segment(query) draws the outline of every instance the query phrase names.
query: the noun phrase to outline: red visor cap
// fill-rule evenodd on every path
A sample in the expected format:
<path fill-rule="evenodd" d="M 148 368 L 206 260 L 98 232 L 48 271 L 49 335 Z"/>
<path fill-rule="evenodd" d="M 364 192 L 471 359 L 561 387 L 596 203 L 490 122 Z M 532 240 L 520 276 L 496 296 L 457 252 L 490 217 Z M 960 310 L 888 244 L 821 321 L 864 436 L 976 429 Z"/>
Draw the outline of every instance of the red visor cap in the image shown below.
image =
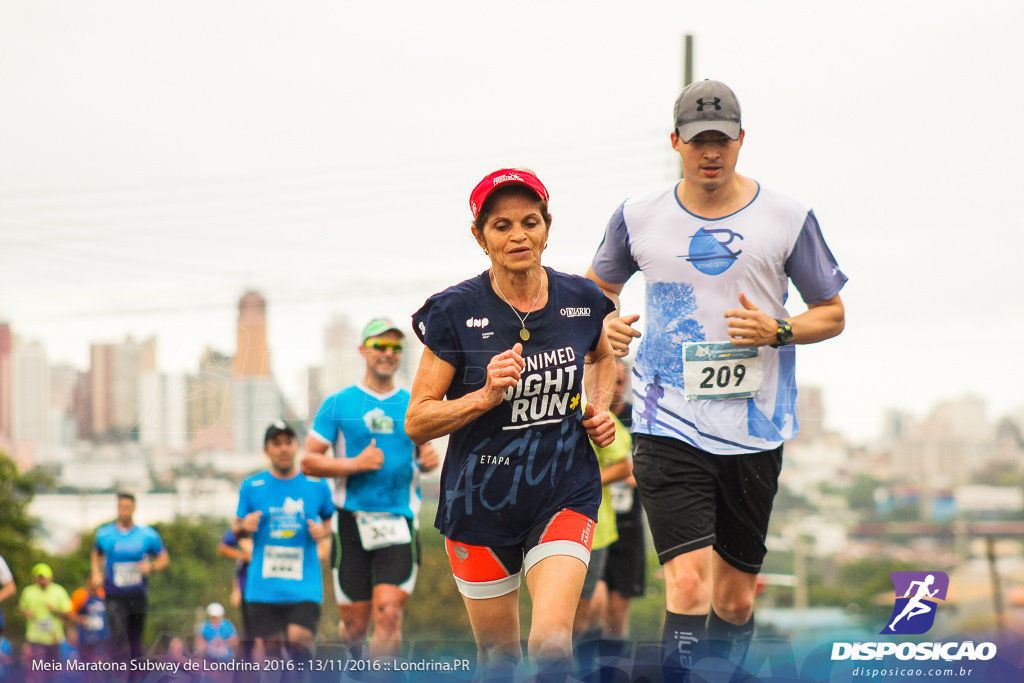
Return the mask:
<path fill-rule="evenodd" d="M 484 177 L 473 190 L 470 197 L 470 206 L 474 220 L 478 215 L 480 210 L 489 195 L 495 190 L 504 185 L 511 184 L 519 184 L 524 185 L 531 189 L 546 203 L 549 199 L 549 194 L 546 188 L 536 176 L 531 173 L 515 169 L 500 169 Z"/>

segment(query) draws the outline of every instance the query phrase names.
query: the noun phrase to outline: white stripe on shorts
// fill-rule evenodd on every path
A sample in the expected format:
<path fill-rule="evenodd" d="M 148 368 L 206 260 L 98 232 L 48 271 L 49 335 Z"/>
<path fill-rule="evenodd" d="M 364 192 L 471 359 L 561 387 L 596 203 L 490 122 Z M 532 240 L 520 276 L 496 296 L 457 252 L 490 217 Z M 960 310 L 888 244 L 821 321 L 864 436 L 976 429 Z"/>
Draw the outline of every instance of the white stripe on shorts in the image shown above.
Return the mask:
<path fill-rule="evenodd" d="M 531 549 L 526 555 L 524 563 L 526 574 L 538 562 L 548 557 L 559 555 L 575 557 L 581 560 L 585 565 L 589 566 L 590 553 L 585 546 L 574 541 L 564 540 L 555 540 L 547 542 L 540 543 Z"/>
<path fill-rule="evenodd" d="M 499 597 L 517 590 L 521 583 L 521 572 L 497 580 L 485 582 L 468 582 L 454 576 L 460 593 L 464 596 L 471 599 L 485 599 Z"/>

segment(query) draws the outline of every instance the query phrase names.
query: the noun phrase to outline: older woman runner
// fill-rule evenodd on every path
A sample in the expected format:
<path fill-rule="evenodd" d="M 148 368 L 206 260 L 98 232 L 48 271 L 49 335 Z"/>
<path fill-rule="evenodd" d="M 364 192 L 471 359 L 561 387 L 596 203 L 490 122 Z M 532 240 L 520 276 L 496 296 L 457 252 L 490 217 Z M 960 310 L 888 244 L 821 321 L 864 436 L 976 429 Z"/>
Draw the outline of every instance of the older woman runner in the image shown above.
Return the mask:
<path fill-rule="evenodd" d="M 485 177 L 471 193 L 472 233 L 491 264 L 486 272 L 431 297 L 413 317 L 415 331 L 426 345 L 413 387 L 405 427 L 416 443 L 451 434 L 443 471 L 436 525 L 445 537 L 448 556 L 477 641 L 479 667 L 489 675 L 512 670 L 522 659 L 518 606 L 521 571 L 524 567 L 534 609 L 527 648 L 536 669 L 572 657 L 571 626 L 586 572 L 601 493 L 599 466 L 587 436 L 603 447 L 614 439 L 614 424 L 607 412 L 614 384 L 614 356 L 601 322 L 613 306 L 603 293 L 584 278 L 563 274 L 540 265 L 551 225 L 546 188 L 532 172 L 504 168 Z M 584 410 L 580 395 L 585 374 L 589 402 Z"/>

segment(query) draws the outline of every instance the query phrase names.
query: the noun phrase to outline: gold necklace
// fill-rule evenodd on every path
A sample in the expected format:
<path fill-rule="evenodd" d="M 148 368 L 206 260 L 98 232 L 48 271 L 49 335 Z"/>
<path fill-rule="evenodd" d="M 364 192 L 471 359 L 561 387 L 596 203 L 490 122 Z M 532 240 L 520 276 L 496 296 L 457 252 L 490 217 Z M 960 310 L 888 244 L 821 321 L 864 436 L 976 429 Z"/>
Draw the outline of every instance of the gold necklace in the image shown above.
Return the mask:
<path fill-rule="evenodd" d="M 543 290 L 543 277 L 542 277 L 537 296 L 529 311 L 524 316 L 520 316 L 518 310 L 510 303 L 501 290 L 498 284 L 496 275 L 490 270 L 490 274 L 494 279 L 495 287 L 501 297 L 510 307 L 516 316 L 520 320 L 522 328 L 519 333 L 520 338 L 524 341 L 530 340 L 530 333 L 526 328 L 525 321 L 536 305 Z"/>

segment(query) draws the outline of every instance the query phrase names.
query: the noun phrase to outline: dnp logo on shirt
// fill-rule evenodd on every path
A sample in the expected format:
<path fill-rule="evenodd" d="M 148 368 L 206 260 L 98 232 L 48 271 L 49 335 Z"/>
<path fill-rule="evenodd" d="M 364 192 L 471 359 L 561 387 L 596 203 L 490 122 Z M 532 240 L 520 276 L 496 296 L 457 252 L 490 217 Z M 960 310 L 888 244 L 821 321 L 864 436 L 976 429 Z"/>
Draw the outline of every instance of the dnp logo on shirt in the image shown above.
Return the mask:
<path fill-rule="evenodd" d="M 880 633 L 887 634 L 917 635 L 927 632 L 933 625 L 936 613 L 938 600 L 945 600 L 949 585 L 948 575 L 940 571 L 903 571 L 890 574 L 895 588 L 896 600 L 892 614 L 886 626 Z"/>
<path fill-rule="evenodd" d="M 730 268 L 743 250 L 733 251 L 728 247 L 735 239 L 744 240 L 743 236 L 726 228 L 713 229 L 709 228 L 700 228 L 691 238 L 688 255 L 685 259 L 701 272 L 708 275 L 719 275 Z M 718 234 L 727 235 L 727 239 L 717 238 Z"/>

